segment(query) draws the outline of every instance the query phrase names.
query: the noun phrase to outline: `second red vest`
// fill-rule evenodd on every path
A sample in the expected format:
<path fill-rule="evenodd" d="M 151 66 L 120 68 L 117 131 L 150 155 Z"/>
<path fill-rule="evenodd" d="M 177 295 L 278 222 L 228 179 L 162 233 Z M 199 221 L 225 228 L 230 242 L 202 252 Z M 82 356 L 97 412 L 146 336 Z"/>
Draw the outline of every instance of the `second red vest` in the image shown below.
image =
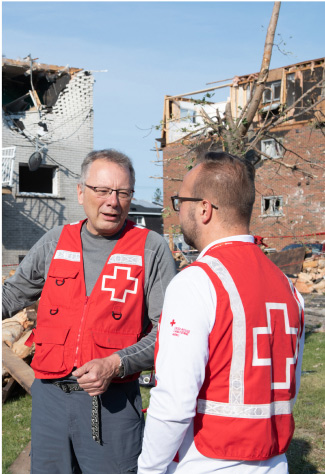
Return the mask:
<path fill-rule="evenodd" d="M 197 411 L 194 421 L 194 438 L 197 449 L 205 456 L 218 459 L 241 460 L 264 460 L 286 451 L 293 435 L 294 425 L 292 410 L 296 395 L 296 375 L 297 357 L 304 324 L 302 310 L 293 288 L 284 274 L 253 243 L 237 242 L 228 242 L 211 247 L 199 261 L 192 264 L 199 266 L 206 272 L 215 288 L 217 300 L 215 323 L 209 338 L 209 356 L 204 383 L 198 396 Z"/>

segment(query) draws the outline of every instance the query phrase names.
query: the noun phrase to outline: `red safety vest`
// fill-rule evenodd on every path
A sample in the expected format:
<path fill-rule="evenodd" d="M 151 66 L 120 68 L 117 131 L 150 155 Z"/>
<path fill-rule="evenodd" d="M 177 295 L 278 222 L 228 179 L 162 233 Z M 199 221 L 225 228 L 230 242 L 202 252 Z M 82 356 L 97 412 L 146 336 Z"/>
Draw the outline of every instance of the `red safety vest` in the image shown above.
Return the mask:
<path fill-rule="evenodd" d="M 121 349 L 133 345 L 143 336 L 143 320 L 145 304 L 144 291 L 145 266 L 144 261 L 145 242 L 149 231 L 136 226 L 128 220 L 125 228 L 103 268 L 102 272 L 93 289 L 90 296 L 86 296 L 83 265 L 82 245 L 80 233 L 84 220 L 78 223 L 64 226 L 51 263 L 38 308 L 37 326 L 28 342 L 28 346 L 35 341 L 36 351 L 31 365 L 34 370 L 36 378 L 50 379 L 63 377 L 71 373 L 73 367 L 79 367 L 93 359 L 106 357 Z M 139 373 L 123 379 L 122 382 L 136 379 Z"/>
<path fill-rule="evenodd" d="M 209 359 L 206 369 L 205 379 L 197 400 L 197 413 L 194 420 L 194 436 L 195 444 L 200 453 L 210 458 L 234 460 L 264 460 L 286 451 L 293 436 L 294 426 L 292 411 L 296 395 L 296 367 L 300 341 L 304 325 L 302 308 L 293 288 L 286 277 L 262 252 L 255 244 L 242 242 L 228 242 L 212 246 L 200 260 L 191 265 L 201 267 L 208 275 L 216 290 L 217 302 L 215 323 L 209 338 Z"/>

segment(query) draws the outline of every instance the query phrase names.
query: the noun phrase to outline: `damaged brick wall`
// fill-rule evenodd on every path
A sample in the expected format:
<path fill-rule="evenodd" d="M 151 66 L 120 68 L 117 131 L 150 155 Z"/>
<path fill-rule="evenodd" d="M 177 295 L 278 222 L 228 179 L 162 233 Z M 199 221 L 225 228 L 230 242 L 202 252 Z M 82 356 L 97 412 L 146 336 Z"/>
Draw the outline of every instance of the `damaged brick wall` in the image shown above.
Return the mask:
<path fill-rule="evenodd" d="M 190 165 L 190 160 L 183 157 L 183 155 L 189 150 L 185 145 L 179 144 L 171 144 L 164 148 L 163 155 L 164 164 L 163 173 L 164 178 L 163 183 L 163 191 L 164 199 L 163 206 L 164 210 L 163 213 L 164 233 L 169 233 L 170 231 L 178 233 L 179 231 L 178 218 L 177 214 L 173 211 L 172 204 L 170 196 L 178 194 L 182 179 L 188 170 L 187 166 Z M 171 180 L 167 178 L 172 178 Z"/>
<path fill-rule="evenodd" d="M 295 165 L 298 161 L 302 169 L 314 177 L 306 176 L 299 171 L 295 171 L 279 165 L 277 159 L 262 161 L 256 171 L 256 196 L 251 225 L 252 234 L 264 237 L 277 237 L 264 239 L 268 246 L 280 250 L 291 242 L 310 242 L 323 241 L 325 236 L 297 237 L 301 235 L 317 233 L 325 230 L 325 193 L 324 189 L 325 167 L 325 142 L 323 131 L 310 126 L 303 126 L 297 125 L 297 128 L 275 133 L 277 139 L 281 138 L 284 146 L 293 152 L 286 154 L 285 163 L 289 165 Z M 188 161 L 181 157 L 187 151 L 186 147 L 180 144 L 171 144 L 164 148 L 163 156 L 164 160 L 164 233 L 179 231 L 177 214 L 172 210 L 170 196 L 178 193 L 181 182 L 168 180 L 167 177 L 178 178 L 182 179 L 187 171 Z M 266 215 L 262 216 L 261 203 L 264 196 L 268 197 L 277 196 L 282 197 L 281 215 L 276 216 Z M 295 153 L 299 154 L 303 159 L 298 158 Z M 285 236 L 294 236 L 289 238 L 282 238 Z"/>
<path fill-rule="evenodd" d="M 3 147 L 16 146 L 16 153 L 13 182 L 11 193 L 2 195 L 3 243 L 3 265 L 17 264 L 21 258 L 44 233 L 55 226 L 76 221 L 84 217 L 83 208 L 78 204 L 76 190 L 81 163 L 87 153 L 93 149 L 93 77 L 88 71 L 81 71 L 72 75 L 71 79 L 66 86 L 60 93 L 53 107 L 41 107 L 39 112 L 36 107 L 22 112 L 4 113 L 2 130 L 3 138 Z M 52 193 L 22 193 L 20 188 L 23 175 L 29 173 L 28 162 L 31 155 L 36 149 L 36 138 L 43 157 L 41 169 L 35 172 L 35 183 L 39 185 L 38 171 L 54 173 Z M 31 182 L 33 180 L 32 172 L 30 173 Z"/>
<path fill-rule="evenodd" d="M 299 162 L 302 169 L 311 176 L 284 167 L 278 164 L 276 159 L 263 161 L 256 171 L 256 198 L 251 225 L 251 229 L 254 234 L 266 237 L 277 236 L 273 239 L 266 238 L 265 242 L 271 247 L 280 250 L 285 246 L 295 241 L 312 242 L 325 240 L 325 236 L 297 237 L 303 235 L 325 231 L 325 193 L 324 189 L 325 141 L 322 130 L 307 126 L 297 127 L 283 133 L 283 145 L 290 150 L 285 156 L 285 164 L 294 165 Z M 264 196 L 280 196 L 283 200 L 282 215 L 262 217 L 261 202 Z M 283 238 L 283 236 L 295 236 L 291 238 Z M 300 159 L 294 153 L 300 154 Z"/>

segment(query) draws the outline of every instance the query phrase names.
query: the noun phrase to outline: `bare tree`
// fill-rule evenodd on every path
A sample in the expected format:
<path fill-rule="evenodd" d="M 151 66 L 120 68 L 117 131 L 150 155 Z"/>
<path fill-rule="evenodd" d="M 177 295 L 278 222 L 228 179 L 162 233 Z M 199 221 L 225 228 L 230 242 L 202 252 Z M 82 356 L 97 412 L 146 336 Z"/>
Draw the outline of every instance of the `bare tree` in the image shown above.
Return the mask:
<path fill-rule="evenodd" d="M 273 8 L 266 36 L 261 67 L 259 73 L 255 75 L 251 87 L 251 96 L 236 119 L 237 111 L 232 110 L 231 102 L 227 102 L 223 115 L 217 109 L 214 117 L 210 117 L 203 107 L 206 103 L 205 97 L 201 101 L 191 101 L 197 104 L 201 103 L 200 115 L 204 123 L 198 128 L 193 129 L 182 139 L 182 143 L 188 145 L 188 151 L 183 156 L 194 150 L 209 137 L 211 145 L 219 144 L 219 146 L 231 153 L 247 157 L 253 154 L 255 163 L 262 159 L 273 159 L 257 147 L 262 138 L 270 138 L 273 129 L 285 123 L 289 120 L 294 120 L 309 112 L 317 123 L 317 111 L 318 117 L 322 117 L 322 109 L 317 107 L 325 100 L 324 94 L 320 94 L 309 101 L 309 99 L 315 91 L 319 91 L 325 84 L 324 78 L 307 90 L 292 104 L 288 107 L 282 104 L 279 108 L 277 114 L 272 114 L 272 108 L 274 101 L 271 90 L 267 85 L 276 29 L 279 15 L 281 2 L 275 2 Z M 256 125 L 256 115 L 260 112 L 260 108 L 263 101 L 263 93 L 270 89 L 271 101 L 263 118 Z M 285 162 L 285 156 L 282 160 L 278 160 L 279 165 L 300 171 L 307 176 L 314 177 L 310 172 L 305 170 L 299 164 L 291 165 Z M 175 118 L 166 114 L 168 123 L 177 122 Z M 293 151 L 302 162 L 307 161 Z M 162 122 L 161 126 L 167 128 L 168 124 Z M 283 147 L 285 153 L 291 151 Z M 166 179 L 178 180 L 175 177 L 171 178 Z M 210 97 L 209 92 L 206 97 Z"/>

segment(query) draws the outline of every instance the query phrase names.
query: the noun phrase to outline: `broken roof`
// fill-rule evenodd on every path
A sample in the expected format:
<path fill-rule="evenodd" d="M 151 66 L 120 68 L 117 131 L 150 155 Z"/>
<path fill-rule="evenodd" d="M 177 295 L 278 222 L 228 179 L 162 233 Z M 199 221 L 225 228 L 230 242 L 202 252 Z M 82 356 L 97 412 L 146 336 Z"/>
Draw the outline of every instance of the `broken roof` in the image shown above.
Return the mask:
<path fill-rule="evenodd" d="M 3 73 L 10 77 L 14 77 L 22 74 L 22 69 L 25 72 L 30 71 L 30 59 L 16 60 L 6 58 L 2 58 L 2 63 Z M 71 75 L 82 70 L 83 69 L 77 68 L 72 68 L 68 66 L 64 66 L 50 65 L 35 62 L 35 60 L 32 60 L 32 71 L 39 72 L 48 72 L 57 74 L 61 74 L 63 72 L 69 72 Z"/>
<path fill-rule="evenodd" d="M 52 107 L 55 103 L 59 94 L 66 86 L 73 75 L 83 70 L 79 68 L 71 68 L 68 66 L 60 66 L 41 64 L 28 57 L 23 60 L 2 59 L 2 102 L 5 113 L 21 112 L 35 106 L 39 106 Z"/>

